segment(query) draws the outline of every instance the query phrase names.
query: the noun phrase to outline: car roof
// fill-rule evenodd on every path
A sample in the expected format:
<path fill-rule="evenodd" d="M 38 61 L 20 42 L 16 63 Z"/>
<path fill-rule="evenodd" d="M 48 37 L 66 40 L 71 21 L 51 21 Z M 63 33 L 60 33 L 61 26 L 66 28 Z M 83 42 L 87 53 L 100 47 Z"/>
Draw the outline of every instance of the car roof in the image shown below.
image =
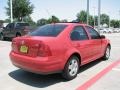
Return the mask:
<path fill-rule="evenodd" d="M 55 23 L 53 24 L 58 24 L 71 25 L 78 25 L 85 26 L 89 26 L 89 25 L 81 23 L 77 23 L 69 22 L 65 23 L 67 22 L 64 23 L 64 22 L 60 23 Z"/>

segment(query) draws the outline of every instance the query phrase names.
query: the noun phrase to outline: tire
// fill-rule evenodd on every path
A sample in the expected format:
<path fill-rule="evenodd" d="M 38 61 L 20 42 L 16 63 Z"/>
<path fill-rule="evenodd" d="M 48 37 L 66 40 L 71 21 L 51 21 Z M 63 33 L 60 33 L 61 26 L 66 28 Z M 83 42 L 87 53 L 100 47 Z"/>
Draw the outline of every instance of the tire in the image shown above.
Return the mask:
<path fill-rule="evenodd" d="M 71 56 L 66 64 L 62 74 L 63 78 L 67 79 L 65 80 L 70 80 L 74 79 L 77 75 L 79 70 L 80 63 L 79 62 L 79 58 L 76 56 L 72 56 L 72 58 Z"/>
<path fill-rule="evenodd" d="M 2 40 L 3 42 L 4 38 L 4 37 L 2 33 L 0 35 L 0 40 Z"/>
<path fill-rule="evenodd" d="M 107 46 L 103 57 L 104 60 L 108 60 L 110 57 L 110 46 Z"/>
<path fill-rule="evenodd" d="M 17 32 L 16 37 L 20 37 L 21 35 L 22 34 L 18 33 Z"/>

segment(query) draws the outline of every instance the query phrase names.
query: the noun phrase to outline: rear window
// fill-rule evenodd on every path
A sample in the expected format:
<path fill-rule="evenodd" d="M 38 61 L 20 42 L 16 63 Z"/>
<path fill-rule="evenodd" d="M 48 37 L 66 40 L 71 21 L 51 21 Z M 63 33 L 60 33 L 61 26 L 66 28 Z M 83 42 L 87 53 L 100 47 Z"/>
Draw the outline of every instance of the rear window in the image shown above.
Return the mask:
<path fill-rule="evenodd" d="M 16 27 L 20 27 L 29 26 L 29 24 L 27 23 L 18 23 L 17 22 Z"/>
<path fill-rule="evenodd" d="M 28 34 L 31 36 L 51 36 L 55 37 L 67 27 L 67 25 L 59 24 L 49 24 L 39 27 L 34 31 Z"/>

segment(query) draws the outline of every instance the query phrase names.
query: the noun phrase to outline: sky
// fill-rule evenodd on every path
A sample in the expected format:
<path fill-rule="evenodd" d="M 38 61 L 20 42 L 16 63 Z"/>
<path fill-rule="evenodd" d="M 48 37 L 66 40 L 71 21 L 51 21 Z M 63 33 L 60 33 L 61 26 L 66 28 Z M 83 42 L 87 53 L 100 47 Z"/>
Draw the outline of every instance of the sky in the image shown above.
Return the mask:
<path fill-rule="evenodd" d="M 34 21 L 37 21 L 38 19 L 45 18 L 47 19 L 48 18 L 52 15 L 54 15 L 61 19 L 67 19 L 68 21 L 75 20 L 76 18 L 76 14 L 82 10 L 86 10 L 87 4 L 87 0 L 30 0 L 30 1 L 34 6 L 34 10 L 32 15 L 31 16 Z M 111 19 L 120 19 L 120 0 L 101 0 L 101 13 L 105 13 L 109 15 Z M 5 8 L 7 5 L 7 1 L 9 0 L 0 0 L 0 20 L 4 20 L 8 18 L 7 14 L 6 16 L 6 12 Z M 94 15 L 94 11 L 96 16 L 98 13 L 98 0 L 89 0 L 90 2 L 90 14 L 93 15 Z"/>

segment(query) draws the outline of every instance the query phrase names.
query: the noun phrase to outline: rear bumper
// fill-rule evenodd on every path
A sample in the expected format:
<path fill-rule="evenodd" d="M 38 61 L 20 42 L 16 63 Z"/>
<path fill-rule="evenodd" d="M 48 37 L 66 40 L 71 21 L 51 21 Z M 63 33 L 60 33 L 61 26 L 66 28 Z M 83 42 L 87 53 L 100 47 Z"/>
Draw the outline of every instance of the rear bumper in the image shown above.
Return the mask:
<path fill-rule="evenodd" d="M 10 53 L 10 58 L 12 62 L 12 64 L 16 66 L 17 67 L 30 72 L 41 74 L 47 74 L 56 73 L 62 71 L 61 62 L 62 61 L 55 60 L 49 57 L 33 57 L 35 58 L 31 57 L 25 56 L 17 54 L 13 52 Z"/>

